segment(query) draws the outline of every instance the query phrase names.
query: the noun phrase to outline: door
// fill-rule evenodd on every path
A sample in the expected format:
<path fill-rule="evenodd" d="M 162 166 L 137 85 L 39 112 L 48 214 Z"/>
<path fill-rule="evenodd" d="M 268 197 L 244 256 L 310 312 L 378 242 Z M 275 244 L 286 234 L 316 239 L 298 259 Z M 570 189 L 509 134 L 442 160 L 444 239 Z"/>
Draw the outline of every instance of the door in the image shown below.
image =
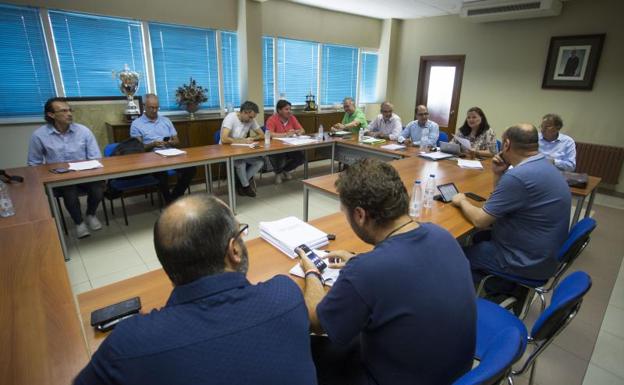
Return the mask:
<path fill-rule="evenodd" d="M 440 126 L 440 130 L 453 135 L 455 132 L 457 121 L 465 55 L 449 55 L 447 56 L 421 56 L 420 62 L 419 77 L 417 93 L 417 106 L 422 104 L 427 106 L 430 114 L 429 119 L 435 122 Z M 416 110 L 414 117 L 416 120 Z"/>

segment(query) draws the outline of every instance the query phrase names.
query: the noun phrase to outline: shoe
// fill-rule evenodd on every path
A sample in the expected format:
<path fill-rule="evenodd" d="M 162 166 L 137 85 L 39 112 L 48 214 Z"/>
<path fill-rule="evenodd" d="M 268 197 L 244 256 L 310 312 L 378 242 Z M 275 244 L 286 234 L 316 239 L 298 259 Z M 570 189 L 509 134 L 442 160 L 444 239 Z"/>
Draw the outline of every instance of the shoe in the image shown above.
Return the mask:
<path fill-rule="evenodd" d="M 284 171 L 282 174 L 283 179 L 288 180 L 292 180 L 293 178 L 293 177 L 291 173 L 291 172 Z"/>
<path fill-rule="evenodd" d="M 90 236 L 90 233 L 86 223 L 83 220 L 83 222 L 76 226 L 76 232 L 78 239 Z"/>
<path fill-rule="evenodd" d="M 252 189 L 255 193 L 256 191 L 256 184 L 254 178 L 255 177 L 251 177 L 249 181 L 249 187 L 250 185 Z"/>
<path fill-rule="evenodd" d="M 246 196 L 245 191 L 244 193 L 244 189 L 241 184 L 236 186 L 236 191 L 237 195 L 242 196 Z"/>
<path fill-rule="evenodd" d="M 282 183 L 282 173 L 277 173 L 275 176 L 275 184 L 278 185 Z"/>
<path fill-rule="evenodd" d="M 250 184 L 249 186 L 243 187 L 242 188 L 243 193 L 248 196 L 251 197 L 256 197 L 256 193 L 251 186 Z"/>
<path fill-rule="evenodd" d="M 87 215 L 86 218 L 86 222 L 90 230 L 95 231 L 99 230 L 103 227 L 101 223 L 96 216 Z"/>

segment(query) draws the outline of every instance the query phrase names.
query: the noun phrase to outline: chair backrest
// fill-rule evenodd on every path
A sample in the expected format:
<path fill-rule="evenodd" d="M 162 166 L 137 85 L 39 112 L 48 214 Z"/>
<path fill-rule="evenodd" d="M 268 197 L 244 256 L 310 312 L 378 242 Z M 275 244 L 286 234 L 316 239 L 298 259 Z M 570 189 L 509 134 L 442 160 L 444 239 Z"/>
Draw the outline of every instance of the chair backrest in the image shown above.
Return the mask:
<path fill-rule="evenodd" d="M 510 374 L 512 365 L 518 360 L 523 353 L 526 346 L 526 340 L 519 329 L 515 327 L 507 327 L 500 330 L 494 337 L 490 339 L 483 355 L 478 365 L 454 382 L 453 385 L 492 385 L 501 383 Z"/>
<path fill-rule="evenodd" d="M 592 284 L 590 276 L 586 273 L 582 271 L 577 271 L 566 277 L 557 287 L 554 291 L 550 304 L 536 321 L 531 331 L 531 338 L 536 342 L 547 341 L 555 337 L 558 333 L 562 331 L 569 322 L 576 314 L 580 307 L 583 297 L 589 290 Z"/>
<path fill-rule="evenodd" d="M 438 139 L 437 144 L 438 148 L 440 146 L 440 142 L 448 142 L 448 136 L 446 132 L 441 131 L 440 130 Z"/>
<path fill-rule="evenodd" d="M 559 263 L 570 263 L 577 257 L 584 248 L 589 240 L 591 234 L 597 225 L 596 221 L 592 218 L 585 218 L 576 223 L 570 231 L 569 236 L 559 250 L 557 256 Z"/>
<path fill-rule="evenodd" d="M 501 151 L 502 143 L 501 141 L 497 139 L 496 141 L 497 151 L 498 152 L 500 152 Z"/>
<path fill-rule="evenodd" d="M 220 136 L 221 132 L 220 129 L 218 130 L 214 133 L 214 140 L 215 144 L 220 144 Z"/>
<path fill-rule="evenodd" d="M 110 143 L 106 145 L 104 149 L 104 157 L 108 157 L 112 156 L 113 153 L 119 144 L 120 143 Z"/>

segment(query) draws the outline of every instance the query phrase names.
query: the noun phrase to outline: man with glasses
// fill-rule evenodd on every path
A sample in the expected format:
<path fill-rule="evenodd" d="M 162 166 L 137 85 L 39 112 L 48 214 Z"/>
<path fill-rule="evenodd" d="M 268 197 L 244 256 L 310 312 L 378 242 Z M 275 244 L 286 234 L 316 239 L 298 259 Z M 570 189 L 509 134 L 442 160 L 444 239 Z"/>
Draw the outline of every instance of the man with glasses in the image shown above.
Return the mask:
<path fill-rule="evenodd" d="M 541 123 L 539 137 L 539 151 L 560 170 L 565 171 L 574 171 L 576 166 L 576 145 L 573 138 L 560 132 L 563 126 L 562 118 L 558 114 L 550 113 L 544 116 Z"/>
<path fill-rule="evenodd" d="M 248 253 L 242 237 L 248 225 L 239 224 L 230 209 L 216 197 L 203 193 L 181 198 L 166 208 L 154 226 L 154 243 L 157 256 L 174 287 L 166 305 L 147 314 L 134 316 L 121 322 L 103 342 L 88 364 L 75 380 L 75 384 L 228 384 L 316 384 L 314 366 L 311 356 L 308 315 L 300 289 L 290 278 L 280 275 L 253 286 L 245 277 L 248 266 Z"/>
<path fill-rule="evenodd" d="M 367 129 L 368 123 L 365 115 L 360 109 L 356 107 L 355 101 L 350 97 L 346 97 L 343 101 L 343 108 L 345 113 L 341 122 L 334 124 L 331 128 L 332 132 L 344 130 L 351 130 L 356 136 L 360 128 Z"/>
<path fill-rule="evenodd" d="M 167 117 L 159 115 L 159 98 L 154 94 L 146 94 L 145 99 L 144 114 L 132 122 L 129 136 L 137 138 L 142 142 L 146 151 L 152 151 L 158 149 L 173 147 L 178 147 L 180 144 L 176 131 L 171 121 Z M 184 194 L 196 172 L 196 167 L 188 167 L 175 169 L 177 176 L 177 182 L 173 190 L 170 190 L 168 180 L 169 176 L 167 171 L 157 172 L 153 174 L 159 181 L 159 188 L 164 200 L 166 204 L 169 204 Z"/>
<path fill-rule="evenodd" d="M 369 124 L 367 135 L 379 138 L 394 140 L 397 140 L 402 130 L 402 124 L 401 119 L 398 115 L 393 113 L 393 105 L 386 101 L 382 103 L 380 108 L 381 114 Z"/>
<path fill-rule="evenodd" d="M 422 147 L 429 146 L 433 146 L 436 144 L 439 137 L 439 128 L 438 124 L 430 120 L 429 119 L 429 113 L 427 107 L 424 105 L 417 105 L 416 112 L 417 119 L 409 123 L 402 132 L 401 135 L 405 140 L 410 141 L 414 144 Z M 426 134 L 423 139 L 423 132 Z M 425 138 L 425 143 L 422 142 Z"/>
<path fill-rule="evenodd" d="M 101 158 L 101 153 L 94 135 L 87 127 L 73 122 L 72 110 L 64 98 L 49 98 L 44 107 L 44 117 L 47 123 L 35 130 L 31 137 L 27 162 L 29 166 L 53 163 L 89 160 Z M 90 231 L 100 230 L 102 226 L 96 216 L 97 207 L 103 198 L 104 188 L 104 182 L 93 182 L 56 188 L 55 193 L 63 197 L 65 206 L 76 226 L 76 234 L 79 239 L 90 235 Z M 85 192 L 87 196 L 87 207 L 85 221 L 82 215 L 79 198 L 80 192 Z"/>

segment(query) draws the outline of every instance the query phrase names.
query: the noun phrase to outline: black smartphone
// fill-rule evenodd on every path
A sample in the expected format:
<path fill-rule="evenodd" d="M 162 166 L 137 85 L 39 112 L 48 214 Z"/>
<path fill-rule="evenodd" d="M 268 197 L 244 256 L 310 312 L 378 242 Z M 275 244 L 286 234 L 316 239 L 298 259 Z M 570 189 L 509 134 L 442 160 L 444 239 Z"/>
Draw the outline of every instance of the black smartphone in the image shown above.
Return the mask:
<path fill-rule="evenodd" d="M 141 304 L 139 296 L 96 310 L 91 313 L 91 326 L 95 327 L 99 330 L 105 331 L 112 329 L 112 327 L 122 319 L 126 318 L 129 316 L 137 314 L 141 308 Z"/>
<path fill-rule="evenodd" d="M 318 270 L 322 273 L 327 266 L 327 264 L 305 244 L 301 244 L 303 245 L 298 246 L 298 248 L 302 249 L 304 252 L 307 258 L 308 258 L 314 263 Z"/>
<path fill-rule="evenodd" d="M 170 141 L 170 137 L 168 136 L 166 137 L 165 138 L 164 136 L 163 141 L 166 142 Z"/>
<path fill-rule="evenodd" d="M 60 174 L 66 173 L 71 171 L 71 170 L 67 168 L 59 167 L 60 168 L 55 168 L 48 170 L 53 173 Z"/>
<path fill-rule="evenodd" d="M 487 200 L 486 199 L 474 193 L 470 192 L 466 192 L 465 195 L 467 197 L 478 202 L 482 202 Z"/>

